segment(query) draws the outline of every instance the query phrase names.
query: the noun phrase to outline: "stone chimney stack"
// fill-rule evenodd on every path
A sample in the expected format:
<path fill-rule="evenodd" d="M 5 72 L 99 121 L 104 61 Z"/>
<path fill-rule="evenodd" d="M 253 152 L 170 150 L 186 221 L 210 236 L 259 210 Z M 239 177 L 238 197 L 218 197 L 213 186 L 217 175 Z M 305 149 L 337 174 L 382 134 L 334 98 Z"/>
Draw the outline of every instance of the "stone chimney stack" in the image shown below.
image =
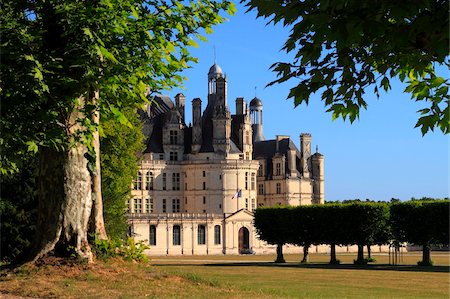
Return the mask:
<path fill-rule="evenodd" d="M 303 177 L 309 177 L 309 173 L 308 160 L 311 155 L 311 134 L 307 133 L 302 133 L 300 136 L 300 140 L 301 160 L 301 172 L 303 173 Z"/>
<path fill-rule="evenodd" d="M 289 173 L 290 176 L 293 177 L 297 177 L 296 158 L 296 150 L 291 148 L 289 148 L 288 153 L 287 151 L 288 157 Z"/>
<path fill-rule="evenodd" d="M 181 93 L 180 93 L 175 96 L 175 101 L 176 107 L 180 114 L 184 123 L 185 119 L 185 96 Z"/>
<path fill-rule="evenodd" d="M 194 153 L 198 153 L 201 147 L 202 141 L 202 129 L 201 108 L 201 103 L 202 103 L 200 98 L 195 98 L 192 102 L 192 120 L 193 124 L 192 129 L 192 145 L 191 152 Z"/>
<path fill-rule="evenodd" d="M 246 105 L 245 101 L 243 97 L 240 97 L 236 98 L 236 115 L 241 115 L 246 114 Z"/>

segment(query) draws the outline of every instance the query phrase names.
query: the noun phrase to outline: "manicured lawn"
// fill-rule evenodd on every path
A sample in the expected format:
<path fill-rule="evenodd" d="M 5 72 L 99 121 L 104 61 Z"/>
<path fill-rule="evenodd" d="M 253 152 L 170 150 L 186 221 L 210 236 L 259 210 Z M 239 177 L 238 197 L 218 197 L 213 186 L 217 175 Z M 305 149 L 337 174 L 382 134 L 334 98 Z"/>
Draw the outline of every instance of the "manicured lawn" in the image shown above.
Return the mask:
<path fill-rule="evenodd" d="M 105 262 L 99 261 L 94 265 L 67 265 L 58 261 L 39 267 L 23 268 L 14 272 L 2 271 L 0 279 L 0 293 L 43 298 L 281 298 L 449 298 L 449 254 L 433 254 L 434 267 L 418 267 L 414 265 L 421 256 L 417 254 L 404 255 L 403 262 L 411 265 L 387 266 L 387 255 L 374 255 L 378 262 L 366 267 L 357 267 L 351 264 L 354 255 L 338 255 L 343 264 L 333 267 L 326 264 L 329 256 L 312 253 L 309 265 L 299 265 L 300 255 L 286 255 L 287 264 L 273 264 L 274 256 L 214 256 L 152 257 L 150 263 L 142 264 L 113 260 Z"/>

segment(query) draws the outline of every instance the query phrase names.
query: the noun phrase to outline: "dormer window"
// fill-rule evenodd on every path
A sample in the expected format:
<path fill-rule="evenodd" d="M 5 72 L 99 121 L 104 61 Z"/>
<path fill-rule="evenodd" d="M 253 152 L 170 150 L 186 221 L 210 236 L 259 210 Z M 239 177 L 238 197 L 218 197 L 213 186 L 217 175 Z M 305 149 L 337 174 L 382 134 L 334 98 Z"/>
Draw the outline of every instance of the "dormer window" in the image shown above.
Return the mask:
<path fill-rule="evenodd" d="M 169 155 L 169 160 L 172 161 L 177 161 L 178 159 L 178 152 L 170 152 Z"/>
<path fill-rule="evenodd" d="M 169 133 L 169 144 L 174 145 L 178 144 L 178 131 L 174 130 L 170 130 Z"/>
<path fill-rule="evenodd" d="M 281 163 L 276 163 L 275 175 L 277 176 L 281 175 Z"/>

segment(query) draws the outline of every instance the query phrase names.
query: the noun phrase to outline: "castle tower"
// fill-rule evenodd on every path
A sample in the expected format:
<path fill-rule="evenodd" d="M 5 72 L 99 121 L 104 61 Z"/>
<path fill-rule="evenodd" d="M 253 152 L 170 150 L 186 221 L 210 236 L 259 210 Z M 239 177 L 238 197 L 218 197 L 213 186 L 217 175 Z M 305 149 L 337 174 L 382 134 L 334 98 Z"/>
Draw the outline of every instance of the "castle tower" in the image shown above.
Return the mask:
<path fill-rule="evenodd" d="M 263 107 L 262 102 L 259 98 L 255 97 L 250 103 L 250 116 L 253 133 L 252 136 L 253 142 L 264 141 L 265 139 L 263 132 Z"/>
<path fill-rule="evenodd" d="M 238 134 L 239 138 L 239 146 L 242 150 L 245 159 L 249 161 L 252 157 L 253 148 L 252 135 L 252 130 L 250 118 L 245 100 L 241 97 L 236 99 L 236 116 L 238 116 L 241 121 Z"/>

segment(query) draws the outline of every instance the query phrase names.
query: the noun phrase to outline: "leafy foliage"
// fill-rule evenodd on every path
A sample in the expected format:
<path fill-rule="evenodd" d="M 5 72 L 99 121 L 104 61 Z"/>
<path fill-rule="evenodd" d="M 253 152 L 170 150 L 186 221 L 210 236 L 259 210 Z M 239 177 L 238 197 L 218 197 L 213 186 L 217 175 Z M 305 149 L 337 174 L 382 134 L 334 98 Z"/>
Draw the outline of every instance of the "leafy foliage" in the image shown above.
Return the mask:
<path fill-rule="evenodd" d="M 125 109 L 123 114 L 129 121 L 131 126 L 125 126 L 117 122 L 112 118 L 103 119 L 101 126 L 104 135 L 101 139 L 102 190 L 104 209 L 104 213 L 105 227 L 111 239 L 121 239 L 125 238 L 128 228 L 125 217 L 126 203 L 130 196 L 130 187 L 138 169 L 139 157 L 135 154 L 143 151 L 143 147 L 144 137 L 142 131 L 142 126 L 135 109 Z"/>
<path fill-rule="evenodd" d="M 22 168 L 17 173 L 2 175 L 0 209 L 0 229 L 1 261 L 11 263 L 20 260 L 30 247 L 36 229 L 37 213 L 37 208 L 38 204 L 36 190 L 36 181 L 38 166 L 36 155 L 29 155 L 24 162 L 28 166 Z"/>
<path fill-rule="evenodd" d="M 364 96 L 369 87 L 374 87 L 373 92 L 378 98 L 380 88 L 388 92 L 391 88 L 391 79 L 397 78 L 406 83 L 405 93 L 410 93 L 413 100 L 426 102 L 428 107 L 417 111 L 421 114 L 415 127 L 420 127 L 423 135 L 437 127 L 445 134 L 450 133 L 449 79 L 438 75 L 436 70 L 439 65 L 450 66 L 448 58 L 449 32 L 448 1 L 440 0 L 414 1 L 403 1 L 399 2 L 386 0 L 372 2 L 356 1 L 344 1 L 242 0 L 250 10 L 257 10 L 257 16 L 267 18 L 274 24 L 281 23 L 292 30 L 282 49 L 288 52 L 295 52 L 293 62 L 277 62 L 270 68 L 277 73 L 278 79 L 268 84 L 282 83 L 294 78 L 299 81 L 290 91 L 288 98 L 293 98 L 295 106 L 308 102 L 312 94 L 321 91 L 321 97 L 333 118 L 348 118 L 352 122 L 359 117 L 360 108 L 367 109 L 367 103 Z"/>
<path fill-rule="evenodd" d="M 1 172 L 6 173 L 17 171 L 20 167 L 22 155 L 29 151 L 36 152 L 41 145 L 58 150 L 63 150 L 80 143 L 87 144 L 91 154 L 93 134 L 98 128 L 90 116 L 96 111 L 112 115 L 122 124 L 130 124 L 121 110 L 125 107 L 139 107 L 148 101 L 145 94 L 155 92 L 180 84 L 183 79 L 179 73 L 197 60 L 188 52 L 188 47 L 196 45 L 195 39 L 205 39 L 199 33 L 204 29 L 208 32 L 212 32 L 212 26 L 225 20 L 218 13 L 224 10 L 233 13 L 235 7 L 228 1 L 201 0 L 193 2 L 154 0 L 150 1 L 106 0 L 82 2 L 74 0 L 66 1 L 7 1 L 2 4 L 2 11 L 0 15 L 2 43 L 1 59 L 2 63 L 0 88 L 2 97 L 2 108 L 0 122 L 2 133 L 0 141 L 2 147 Z M 83 127 L 74 134 L 68 134 L 73 122 L 70 118 L 75 108 L 80 108 L 83 115 L 76 120 Z M 100 99 L 93 101 L 94 94 L 99 91 Z"/>
<path fill-rule="evenodd" d="M 127 261 L 146 262 L 148 261 L 148 257 L 144 253 L 145 250 L 149 248 L 143 241 L 135 242 L 132 237 L 128 237 L 126 241 L 120 240 L 114 240 L 110 239 L 104 240 L 96 239 L 93 248 L 97 257 L 101 259 L 106 259 L 116 257 L 122 258 Z"/>

